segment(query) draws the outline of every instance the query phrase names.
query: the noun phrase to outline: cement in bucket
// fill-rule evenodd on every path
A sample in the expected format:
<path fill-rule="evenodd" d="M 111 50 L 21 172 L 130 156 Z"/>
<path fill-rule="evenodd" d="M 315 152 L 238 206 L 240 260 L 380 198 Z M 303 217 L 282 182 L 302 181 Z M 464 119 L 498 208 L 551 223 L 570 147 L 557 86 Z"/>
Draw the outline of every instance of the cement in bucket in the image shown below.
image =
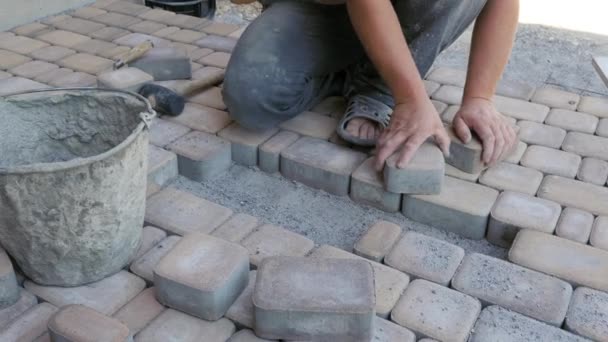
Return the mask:
<path fill-rule="evenodd" d="M 135 94 L 118 91 L 82 88 L 36 91 L 0 97 L 0 243 L 14 259 L 25 275 L 37 283 L 45 285 L 76 286 L 99 280 L 120 270 L 128 263 L 139 247 L 145 210 L 148 132 L 146 123 L 154 114 L 147 101 Z"/>

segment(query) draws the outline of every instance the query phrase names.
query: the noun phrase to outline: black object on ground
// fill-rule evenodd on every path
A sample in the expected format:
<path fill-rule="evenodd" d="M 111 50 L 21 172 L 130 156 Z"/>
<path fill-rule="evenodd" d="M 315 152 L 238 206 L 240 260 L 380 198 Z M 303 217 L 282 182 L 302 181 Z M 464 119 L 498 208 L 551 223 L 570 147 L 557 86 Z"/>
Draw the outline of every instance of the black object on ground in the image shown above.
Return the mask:
<path fill-rule="evenodd" d="M 213 18 L 216 10 L 216 0 L 191 0 L 187 1 L 179 0 L 145 0 L 145 5 L 154 8 L 159 8 L 181 14 L 191 15 L 202 18 Z"/>

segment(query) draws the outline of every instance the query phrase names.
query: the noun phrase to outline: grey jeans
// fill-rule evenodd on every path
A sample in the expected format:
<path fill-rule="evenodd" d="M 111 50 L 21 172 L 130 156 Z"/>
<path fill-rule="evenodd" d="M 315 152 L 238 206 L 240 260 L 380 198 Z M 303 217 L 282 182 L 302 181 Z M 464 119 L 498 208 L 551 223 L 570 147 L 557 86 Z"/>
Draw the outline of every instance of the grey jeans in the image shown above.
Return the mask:
<path fill-rule="evenodd" d="M 316 4 L 309 1 L 275 0 L 245 31 L 236 46 L 226 71 L 223 89 L 223 98 L 232 117 L 243 126 L 252 129 L 266 129 L 277 125 L 311 108 L 328 96 L 362 94 L 375 98 L 392 107 L 393 103 L 390 91 L 368 59 L 351 25 L 345 5 L 332 6 Z M 421 75 L 427 73 L 438 54 L 456 40 L 478 15 L 484 7 L 486 0 L 392 0 L 412 54 Z"/>

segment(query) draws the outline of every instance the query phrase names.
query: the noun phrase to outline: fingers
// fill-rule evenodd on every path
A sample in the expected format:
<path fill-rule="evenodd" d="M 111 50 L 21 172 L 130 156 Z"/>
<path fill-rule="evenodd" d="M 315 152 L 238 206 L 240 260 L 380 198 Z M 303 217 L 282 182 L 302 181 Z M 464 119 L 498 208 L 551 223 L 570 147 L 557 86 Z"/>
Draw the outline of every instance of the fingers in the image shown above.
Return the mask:
<path fill-rule="evenodd" d="M 453 127 L 455 131 L 456 134 L 461 141 L 466 144 L 467 143 L 472 139 L 471 132 L 468 126 L 460 116 L 456 116 L 454 119 L 453 123 Z"/>
<path fill-rule="evenodd" d="M 490 164 L 494 152 L 495 138 L 494 133 L 491 127 L 480 122 L 474 128 L 477 134 L 481 140 L 483 145 L 482 160 L 485 164 Z"/>
<path fill-rule="evenodd" d="M 375 167 L 378 172 L 382 170 L 384 166 L 385 161 L 407 140 L 408 135 L 401 131 L 391 134 L 391 131 L 387 133 L 388 138 L 383 134 L 380 139 L 384 138 L 382 144 L 378 146 L 378 152 L 376 158 L 376 163 Z"/>
<path fill-rule="evenodd" d="M 402 150 L 400 152 L 400 156 L 397 162 L 396 166 L 401 169 L 406 167 L 413 157 L 417 151 L 420 146 L 425 142 L 426 138 L 422 135 L 415 135 L 411 136 L 403 146 Z"/>
<path fill-rule="evenodd" d="M 502 124 L 496 124 L 492 126 L 492 130 L 494 135 L 494 148 L 492 156 L 490 160 L 491 165 L 495 164 L 500 158 L 504 151 L 505 147 L 505 139 L 502 128 Z"/>
<path fill-rule="evenodd" d="M 509 124 L 505 124 L 504 126 L 503 124 L 503 134 L 505 137 L 505 147 L 503 153 L 500 158 L 502 160 L 506 158 L 512 153 L 516 146 L 517 141 L 516 136 L 515 130 Z"/>
<path fill-rule="evenodd" d="M 434 136 L 435 141 L 442 151 L 445 157 L 449 157 L 450 153 L 450 144 L 451 142 L 449 137 L 445 129 L 446 128 L 441 127 L 437 133 Z"/>

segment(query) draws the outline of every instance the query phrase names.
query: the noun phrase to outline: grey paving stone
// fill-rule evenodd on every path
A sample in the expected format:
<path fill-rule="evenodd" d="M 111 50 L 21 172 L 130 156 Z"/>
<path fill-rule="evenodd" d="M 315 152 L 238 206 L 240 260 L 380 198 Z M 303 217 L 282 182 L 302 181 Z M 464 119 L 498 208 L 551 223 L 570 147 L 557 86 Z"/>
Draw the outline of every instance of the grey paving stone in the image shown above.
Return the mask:
<path fill-rule="evenodd" d="M 148 224 L 161 228 L 172 234 L 185 235 L 190 232 L 198 231 L 205 233 L 209 233 L 230 218 L 233 214 L 232 210 L 198 197 L 187 192 L 181 191 L 171 187 L 167 187 L 147 200 L 147 204 L 145 220 Z"/>
<path fill-rule="evenodd" d="M 142 278 L 145 279 L 148 284 L 152 284 L 154 281 L 154 270 L 156 266 L 160 261 L 179 241 L 181 237 L 173 235 L 164 239 L 147 252 L 133 262 L 130 266 L 130 271 Z"/>
<path fill-rule="evenodd" d="M 5 95 L 18 92 L 25 91 L 41 89 L 50 88 L 47 85 L 27 79 L 19 77 L 11 77 L 0 80 L 0 95 Z"/>
<path fill-rule="evenodd" d="M 365 159 L 366 155 L 360 152 L 356 152 L 341 146 L 338 146 L 322 140 L 305 137 L 303 137 L 281 152 L 281 172 L 285 177 L 305 184 L 314 188 L 318 188 L 333 194 L 343 196 L 348 194 L 350 182 L 350 176 L 353 172 Z"/>
<path fill-rule="evenodd" d="M 608 162 L 601 160 L 593 158 L 584 158 L 581 164 L 577 174 L 577 178 L 582 181 L 593 184 L 599 185 L 601 186 L 605 184 L 608 178 Z"/>
<path fill-rule="evenodd" d="M 131 2 L 123 1 L 116 1 L 103 8 L 106 10 L 120 13 L 133 16 L 138 16 L 143 14 L 149 11 L 149 8 L 140 4 Z"/>
<path fill-rule="evenodd" d="M 18 317 L 11 322 L 0 331 L 0 341 L 32 341 L 43 335 L 47 330 L 47 323 L 49 319 L 58 309 L 54 306 L 48 303 L 42 303 L 34 306 Z"/>
<path fill-rule="evenodd" d="M 533 145 L 539 145 L 554 148 L 559 148 L 562 144 L 566 135 L 566 131 L 564 129 L 535 122 L 522 120 L 517 123 L 520 128 L 518 136 L 525 143 Z"/>
<path fill-rule="evenodd" d="M 142 229 L 142 235 L 140 247 L 135 255 L 132 259 L 133 262 L 138 259 L 155 246 L 160 242 L 166 238 L 166 233 L 162 230 L 151 226 L 147 226 Z"/>
<path fill-rule="evenodd" d="M 177 157 L 174 153 L 149 144 L 148 151 L 148 180 L 152 181 L 161 186 L 163 186 L 171 180 L 178 176 L 178 166 Z"/>
<path fill-rule="evenodd" d="M 4 39 L 0 39 L 0 49 L 8 50 L 16 53 L 25 55 L 30 53 L 41 48 L 48 46 L 50 44 L 37 40 L 22 36 L 16 36 L 14 35 L 10 37 L 5 37 Z"/>
<path fill-rule="evenodd" d="M 606 251 L 558 237 L 530 230 L 522 230 L 517 236 L 509 252 L 509 260 L 522 266 L 564 279 L 575 286 L 585 286 L 604 291 L 608 291 L 608 251 Z"/>
<path fill-rule="evenodd" d="M 252 216 L 242 213 L 238 213 L 233 216 L 220 226 L 212 232 L 213 237 L 214 236 L 231 242 L 238 243 L 244 239 L 248 235 L 259 225 L 258 219 Z"/>
<path fill-rule="evenodd" d="M 203 27 L 202 30 L 207 33 L 212 34 L 214 34 L 222 36 L 226 36 L 235 31 L 239 29 L 239 26 L 215 21 L 213 22 L 212 22 L 208 25 Z"/>
<path fill-rule="evenodd" d="M 165 307 L 156 300 L 155 295 L 155 288 L 151 287 L 146 289 L 139 294 L 112 316 L 127 326 L 131 335 L 136 335 L 150 323 L 155 318 L 165 310 Z"/>
<path fill-rule="evenodd" d="M 210 180 L 227 171 L 232 164 L 231 151 L 231 147 L 230 142 L 209 133 L 194 131 L 185 135 L 168 145 L 168 149 L 178 154 L 179 173 L 192 180 L 200 182 Z"/>
<path fill-rule="evenodd" d="M 494 103 L 497 110 L 504 115 L 520 120 L 527 120 L 542 123 L 545 119 L 549 112 L 549 107 L 539 104 L 512 98 L 501 96 L 494 96 Z"/>
<path fill-rule="evenodd" d="M 490 221 L 488 227 L 487 240 L 492 243 L 502 247 L 508 248 L 511 244 L 520 229 L 530 229 L 550 234 L 553 234 L 561 212 L 561 207 L 558 203 L 524 194 L 510 191 L 505 191 L 499 195 L 491 212 Z"/>
<path fill-rule="evenodd" d="M 92 75 L 82 72 L 73 72 L 68 74 L 61 76 L 54 80 L 48 83 L 51 85 L 57 87 L 94 87 L 96 83 L 96 77 Z"/>
<path fill-rule="evenodd" d="M 141 19 L 117 13 L 111 12 L 106 13 L 91 18 L 91 20 L 100 23 L 110 26 L 113 26 L 121 28 L 126 28 L 137 23 L 141 21 Z"/>
<path fill-rule="evenodd" d="M 411 283 L 397 304 L 391 315 L 391 319 L 397 323 L 415 332 L 418 338 L 429 337 L 444 341 L 466 341 L 481 309 L 481 304 L 477 299 L 442 286 L 422 279 L 417 279 Z"/>
<path fill-rule="evenodd" d="M 604 292 L 599 291 L 583 287 L 579 287 L 574 292 L 570 306 L 566 317 L 565 328 L 569 331 L 585 337 L 599 341 L 608 341 L 608 294 Z"/>
<path fill-rule="evenodd" d="M 206 132 L 214 134 L 226 127 L 232 122 L 232 120 L 227 112 L 204 106 L 191 103 L 186 103 L 184 110 L 179 116 L 164 118 L 168 121 L 183 125 L 194 130 Z"/>
<path fill-rule="evenodd" d="M 571 132 L 567 134 L 562 146 L 562 149 L 566 151 L 575 153 L 585 157 L 591 157 L 604 160 L 608 160 L 608 138 L 601 137 L 577 132 Z"/>
<path fill-rule="evenodd" d="M 276 128 L 261 132 L 247 130 L 236 123 L 234 123 L 219 132 L 218 135 L 232 143 L 232 158 L 236 163 L 248 166 L 256 166 L 258 163 L 258 147 L 272 137 L 278 131 Z"/>
<path fill-rule="evenodd" d="M 506 162 L 516 164 L 520 163 L 521 160 L 528 147 L 529 146 L 525 143 L 520 141 L 518 141 L 517 146 L 513 152 L 502 161 Z"/>
<path fill-rule="evenodd" d="M 58 78 L 64 77 L 73 73 L 73 71 L 69 69 L 65 68 L 57 68 L 45 73 L 38 75 L 34 80 L 38 82 L 49 84 Z"/>
<path fill-rule="evenodd" d="M 257 271 L 249 271 L 249 279 L 246 287 L 234 302 L 228 309 L 225 316 L 236 324 L 238 328 L 248 328 L 253 329 L 254 325 L 254 308 L 253 306 L 252 297 L 257 277 Z"/>
<path fill-rule="evenodd" d="M 289 257 L 275 257 L 264 260 L 258 271 L 252 301 L 254 306 L 255 320 L 254 324 L 256 333 L 262 338 L 295 340 L 312 339 L 369 341 L 373 334 L 373 325 L 375 301 L 373 271 L 368 262 L 358 260 Z M 340 289 L 340 295 L 336 296 L 335 289 Z"/>
<path fill-rule="evenodd" d="M 144 289 L 145 285 L 144 280 L 132 274 L 125 271 L 121 271 L 102 280 L 86 285 L 71 288 L 38 285 L 30 281 L 24 283 L 26 289 L 41 299 L 58 307 L 62 307 L 71 304 L 81 304 L 107 315 L 111 315 L 128 302 Z"/>
<path fill-rule="evenodd" d="M 526 101 L 530 100 L 536 91 L 535 87 L 528 84 L 510 80 L 506 79 L 501 79 L 497 85 L 496 94 L 502 95 L 508 97 L 525 100 Z"/>
<path fill-rule="evenodd" d="M 129 66 L 139 69 L 153 76 L 155 81 L 176 80 L 190 78 L 192 71 L 186 52 L 168 46 L 162 47 L 158 46 L 151 50 L 144 56 L 133 62 L 129 63 Z M 124 36 L 115 41 L 118 44 L 124 44 L 133 39 L 133 36 Z"/>
<path fill-rule="evenodd" d="M 575 177 L 582 159 L 581 157 L 575 154 L 543 146 L 534 145 L 528 147 L 520 162 L 522 166 L 532 168 L 540 171 L 546 174 L 551 174 L 571 178 Z"/>
<path fill-rule="evenodd" d="M 447 131 L 451 141 L 450 148 L 450 156 L 446 158 L 446 163 L 451 165 L 462 171 L 473 174 L 478 173 L 486 167 L 482 160 L 482 144 L 476 137 L 472 137 L 471 141 L 465 144 L 458 138 L 452 127 L 447 127 L 446 131 Z"/>
<path fill-rule="evenodd" d="M 575 110 L 577 107 L 580 100 L 580 96 L 576 94 L 567 92 L 559 89 L 548 87 L 542 87 L 537 90 L 531 100 L 533 102 L 544 104 L 551 107 L 556 108 L 561 108 L 571 110 Z"/>
<path fill-rule="evenodd" d="M 117 320 L 106 316 L 94 310 L 83 305 L 74 304 L 63 307 L 50 318 L 48 324 L 48 328 L 50 335 L 52 341 L 68 341 L 72 342 L 83 341 L 109 341 L 124 342 L 131 341 L 129 329 L 124 324 Z"/>
<path fill-rule="evenodd" d="M 96 32 L 92 32 L 90 35 L 91 38 L 98 39 L 110 42 L 127 35 L 131 33 L 130 31 L 121 28 L 115 27 L 105 27 Z"/>
<path fill-rule="evenodd" d="M 275 173 L 280 171 L 280 152 L 298 140 L 300 136 L 296 133 L 289 131 L 281 131 L 275 135 L 259 147 L 258 157 L 259 161 L 259 168 L 263 171 L 270 173 Z"/>
<path fill-rule="evenodd" d="M 54 24 L 55 27 L 59 29 L 76 33 L 86 35 L 101 29 L 105 27 L 105 25 L 88 20 L 77 18 L 72 17 L 61 21 Z"/>
<path fill-rule="evenodd" d="M 588 242 L 590 235 L 594 219 L 594 216 L 590 213 L 586 211 L 570 207 L 566 207 L 562 212 L 556 228 L 556 235 L 567 239 L 585 244 Z"/>
<path fill-rule="evenodd" d="M 17 301 L 13 304 L 0 310 L 0 330 L 1 330 L 16 318 L 37 304 L 37 298 L 29 292 L 21 288 L 19 290 L 19 297 Z"/>
<path fill-rule="evenodd" d="M 402 230 L 398 225 L 387 221 L 378 221 L 369 228 L 365 233 L 355 244 L 353 249 L 354 253 L 367 259 L 381 263 L 384 258 L 391 250 L 400 237 Z"/>
<path fill-rule="evenodd" d="M 136 68 L 127 67 L 103 73 L 98 76 L 98 86 L 104 88 L 108 88 L 124 90 L 136 92 L 145 84 L 153 81 L 153 77 L 150 75 Z"/>
<path fill-rule="evenodd" d="M 85 19 L 87 19 L 103 14 L 107 13 L 107 11 L 98 8 L 92 7 L 84 7 L 78 9 L 71 13 L 71 15 L 77 17 Z"/>
<path fill-rule="evenodd" d="M 485 305 L 495 304 L 550 324 L 559 327 L 564 321 L 572 293 L 572 286 L 566 282 L 550 276 L 495 258 L 481 254 L 475 253 L 465 256 L 452 281 L 452 287 L 459 291 L 477 298 Z"/>
<path fill-rule="evenodd" d="M 449 105 L 460 105 L 462 101 L 463 93 L 463 89 L 464 88 L 450 85 L 442 85 L 439 89 L 432 94 L 431 99 L 439 101 L 445 103 Z"/>
<path fill-rule="evenodd" d="M 608 137 L 608 118 L 603 118 L 605 119 L 601 119 L 598 125 L 596 133 L 599 136 L 604 137 Z"/>
<path fill-rule="evenodd" d="M 587 113 L 592 114 L 601 118 L 608 118 L 608 99 L 603 97 L 582 96 L 577 109 L 578 111 Z"/>
<path fill-rule="evenodd" d="M 374 335 L 371 341 L 378 342 L 415 342 L 416 338 L 414 333 L 408 329 L 400 326 L 385 319 L 380 318 L 376 316 L 374 323 L 375 330 L 374 331 Z"/>
<path fill-rule="evenodd" d="M 534 195 L 537 191 L 543 179 L 543 175 L 540 171 L 509 163 L 501 162 L 491 167 L 483 173 L 479 179 L 479 182 L 484 185 L 501 190 L 506 190 L 524 193 Z"/>
<path fill-rule="evenodd" d="M 590 244 L 595 247 L 608 251 L 608 216 L 598 216 L 595 221 L 590 235 Z"/>
<path fill-rule="evenodd" d="M 199 40 L 194 43 L 198 46 L 211 49 L 216 51 L 231 52 L 234 48 L 236 44 L 237 40 L 232 38 L 219 36 L 215 35 L 209 35 Z"/>
<path fill-rule="evenodd" d="M 62 47 L 70 48 L 91 39 L 87 36 L 63 30 L 56 30 L 44 34 L 37 37 L 39 39 L 53 45 L 64 46 Z"/>
<path fill-rule="evenodd" d="M 54 62 L 76 53 L 74 50 L 59 46 L 49 46 L 33 51 L 28 55 L 38 60 L 41 60 L 49 62 Z"/>
<path fill-rule="evenodd" d="M 455 233 L 471 239 L 482 239 L 485 235 L 490 211 L 498 195 L 498 191 L 484 186 L 449 177 L 445 177 L 441 194 L 437 195 L 418 195 L 404 196 L 402 211 L 405 216 L 413 220 Z M 467 198 L 467 201 L 462 201 L 461 198 Z"/>
<path fill-rule="evenodd" d="M 172 142 L 176 140 L 180 137 L 188 133 L 190 130 L 188 127 L 162 119 L 155 119 L 151 125 L 150 134 L 150 142 L 155 145 L 160 147 L 164 147 L 168 145 Z"/>
<path fill-rule="evenodd" d="M 304 256 L 313 249 L 314 245 L 313 241 L 303 236 L 276 226 L 266 224 L 258 228 L 240 243 L 249 250 L 250 262 L 253 266 L 259 266 L 263 259 L 274 256 Z"/>
<path fill-rule="evenodd" d="M 243 247 L 233 243 L 201 233 L 195 232 L 184 237 L 163 257 L 154 269 L 154 280 L 158 302 L 178 310 L 203 319 L 213 321 L 221 318 L 247 285 L 249 273 L 249 260 L 248 251 Z"/>
<path fill-rule="evenodd" d="M 588 340 L 574 335 L 553 326 L 545 324 L 535 320 L 497 306 L 490 306 L 483 310 L 473 330 L 470 340 L 470 342 L 483 342 L 492 341 L 511 342 L 526 341 L 549 342 L 583 342 Z"/>
<path fill-rule="evenodd" d="M 206 34 L 201 32 L 187 29 L 182 29 L 175 32 L 165 37 L 167 39 L 177 42 L 189 44 L 193 44 L 193 43 L 206 35 Z"/>
<path fill-rule="evenodd" d="M 372 206 L 387 212 L 398 212 L 401 205 L 401 195 L 384 190 L 384 183 L 382 173 L 376 171 L 374 165 L 375 161 L 375 157 L 370 157 L 363 162 L 352 174 L 350 188 L 350 196 L 353 201 Z"/>
<path fill-rule="evenodd" d="M 397 243 L 385 259 L 385 263 L 394 268 L 402 271 L 416 278 L 420 278 L 434 282 L 444 286 L 448 286 L 465 253 L 461 247 L 412 231 L 408 231 L 404 235 Z"/>
<path fill-rule="evenodd" d="M 31 79 L 33 79 L 42 74 L 60 68 L 56 65 L 42 61 L 31 61 L 24 64 L 18 66 L 9 70 L 8 71 L 13 75 Z"/>
<path fill-rule="evenodd" d="M 557 176 L 546 176 L 543 181 L 537 193 L 537 197 L 548 199 L 559 203 L 563 206 L 569 206 L 588 211 L 596 215 L 608 215 L 608 207 L 604 204 L 608 202 L 608 188 L 602 187 L 595 185 L 565 178 Z"/>
<path fill-rule="evenodd" d="M 385 189 L 389 192 L 395 193 L 418 194 L 436 194 L 440 193 L 445 172 L 445 165 L 443 153 L 434 143 L 423 143 L 419 148 L 405 168 L 399 168 L 397 165 L 400 157 L 400 153 L 396 153 L 389 157 L 386 161 L 383 174 L 384 176 Z"/>
<path fill-rule="evenodd" d="M 31 61 L 31 58 L 9 51 L 5 50 L 0 50 L 0 69 L 7 70 L 25 63 Z"/>
<path fill-rule="evenodd" d="M 78 53 L 64 58 L 57 62 L 60 66 L 74 70 L 94 75 L 104 72 L 111 69 L 113 64 L 112 60 L 88 54 L 82 53 Z"/>
<path fill-rule="evenodd" d="M 253 331 L 248 329 L 244 329 L 239 331 L 234 335 L 227 341 L 225 342 L 258 342 L 275 341 L 273 340 L 263 339 L 256 336 L 254 332 Z"/>
<path fill-rule="evenodd" d="M 147 21 L 142 21 L 128 27 L 128 30 L 139 33 L 148 34 L 153 34 L 158 31 L 167 27 L 166 25 L 157 22 L 151 21 L 149 21 L 145 20 Z"/>
<path fill-rule="evenodd" d="M 1 246 L 0 249 L 0 310 L 14 305 L 19 300 L 20 296 L 20 289 L 16 277 L 15 271 L 7 253 Z"/>
<path fill-rule="evenodd" d="M 369 261 L 374 271 L 376 306 L 376 315 L 383 318 L 388 318 L 391 311 L 399 299 L 401 295 L 409 283 L 410 279 L 408 275 L 379 263 Z M 322 245 L 311 253 L 310 257 L 323 258 L 341 258 L 367 260 L 356 255 L 328 245 Z"/>
<path fill-rule="evenodd" d="M 326 140 L 328 140 L 334 132 L 338 123 L 339 122 L 335 119 L 322 114 L 307 111 L 302 113 L 291 119 L 282 123 L 280 126 L 281 129 L 294 132 L 304 136 Z"/>
<path fill-rule="evenodd" d="M 552 109 L 547 117 L 545 121 L 546 124 L 565 129 L 569 131 L 577 131 L 585 133 L 593 134 L 597 127 L 599 120 L 597 117 L 589 114 L 562 109 Z"/>
<path fill-rule="evenodd" d="M 230 320 L 223 318 L 213 322 L 205 321 L 178 311 L 172 309 L 168 309 L 163 312 L 135 337 L 135 342 L 165 342 L 169 341 L 192 342 L 197 342 L 201 341 L 201 337 L 205 336 L 205 341 L 226 341 L 233 335 L 236 329 L 234 325 Z"/>
<path fill-rule="evenodd" d="M 443 67 L 439 67 L 434 69 L 428 74 L 427 79 L 441 84 L 454 85 L 452 86 L 464 87 L 466 80 L 466 70 L 462 70 L 453 68 Z"/>
<path fill-rule="evenodd" d="M 41 23 L 35 22 L 34 23 L 30 23 L 19 26 L 11 30 L 16 34 L 22 36 L 32 37 L 38 32 L 45 30 L 49 28 L 49 26 Z"/>
<path fill-rule="evenodd" d="M 445 175 L 474 183 L 476 183 L 481 174 L 481 171 L 476 173 L 468 173 L 460 170 L 446 163 L 445 168 Z"/>

